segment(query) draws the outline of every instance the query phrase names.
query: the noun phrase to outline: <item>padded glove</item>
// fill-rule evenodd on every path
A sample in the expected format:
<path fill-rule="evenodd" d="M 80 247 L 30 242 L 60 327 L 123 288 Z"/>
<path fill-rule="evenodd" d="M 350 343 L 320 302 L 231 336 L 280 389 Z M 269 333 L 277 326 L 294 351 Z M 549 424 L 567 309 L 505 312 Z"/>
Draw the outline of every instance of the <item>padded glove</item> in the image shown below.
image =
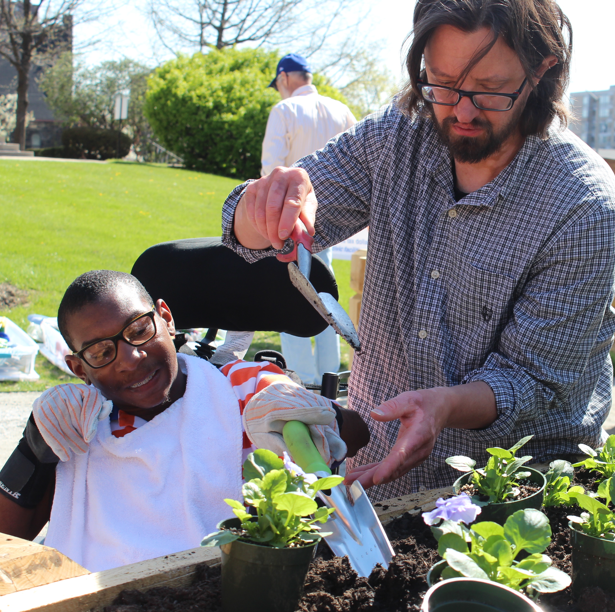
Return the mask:
<path fill-rule="evenodd" d="M 251 441 L 256 447 L 269 449 L 281 457 L 285 451 L 290 454 L 283 438 L 282 431 L 286 422 L 294 420 L 300 421 L 308 425 L 314 443 L 319 452 L 328 465 L 340 462 L 345 458 L 347 450 L 346 445 L 340 436 L 335 410 L 332 406 L 331 400 L 315 394 L 292 382 L 274 382 L 253 396 L 247 404 L 242 417 L 245 431 Z"/>
<path fill-rule="evenodd" d="M 61 461 L 68 461 L 71 456 L 71 451 L 76 454 L 84 454 L 95 435 L 98 427 L 98 422 L 109 416 L 113 406 L 112 402 L 108 400 L 93 386 L 78 384 L 61 384 L 47 390 L 33 403 L 33 415 L 41 435 Z"/>

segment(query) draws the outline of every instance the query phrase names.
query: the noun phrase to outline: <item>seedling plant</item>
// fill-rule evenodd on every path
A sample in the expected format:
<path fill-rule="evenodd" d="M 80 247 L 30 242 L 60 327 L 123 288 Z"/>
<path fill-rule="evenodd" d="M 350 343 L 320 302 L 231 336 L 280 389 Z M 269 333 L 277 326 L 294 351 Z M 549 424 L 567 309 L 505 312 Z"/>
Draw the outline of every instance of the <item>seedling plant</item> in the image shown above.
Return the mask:
<path fill-rule="evenodd" d="M 599 450 L 595 450 L 588 446 L 583 444 L 578 445 L 581 451 L 588 456 L 588 458 L 573 465 L 573 467 L 584 467 L 587 469 L 598 473 L 602 478 L 607 479 L 611 477 L 615 474 L 615 435 L 610 435 L 603 448 Z"/>
<path fill-rule="evenodd" d="M 507 519 L 504 526 L 488 521 L 474 523 L 470 528 L 453 520 L 443 520 L 440 525 L 430 527 L 438 542 L 438 553 L 446 560 L 447 566 L 441 573 L 442 579 L 465 576 L 470 578 L 494 581 L 526 594 L 534 599 L 541 593 L 555 592 L 566 588 L 571 582 L 570 577 L 560 570 L 551 566 L 551 559 L 543 553 L 551 542 L 551 529 L 547 517 L 540 511 L 533 509 L 524 509 L 516 512 Z M 523 550 L 529 554 L 522 559 L 516 559 Z"/>
<path fill-rule="evenodd" d="M 286 457 L 284 461 L 271 451 L 264 449 L 258 449 L 249 455 L 243 466 L 243 472 L 245 483 L 242 488 L 243 502 L 230 499 L 223 500 L 232 507 L 234 514 L 241 520 L 241 531 L 222 530 L 208 535 L 201 541 L 201 546 L 220 546 L 238 539 L 276 548 L 296 547 L 313 543 L 330 534 L 321 532 L 319 524 L 324 524 L 334 509 L 318 506 L 315 500 L 318 491 L 330 489 L 340 484 L 344 478 L 340 476 L 332 476 L 319 479 L 312 475 L 306 474 Z M 256 514 L 251 514 L 246 510 L 246 506 L 252 507 Z"/>
<path fill-rule="evenodd" d="M 601 482 L 596 495 L 592 496 L 582 492 L 570 492 L 569 496 L 572 502 L 576 504 L 585 511 L 579 516 L 568 516 L 569 521 L 574 524 L 577 530 L 594 537 L 615 542 L 615 514 L 609 507 L 615 499 L 615 476 Z M 604 499 L 605 503 L 600 502 L 599 499 Z"/>
<path fill-rule="evenodd" d="M 574 474 L 574 467 L 570 462 L 563 460 L 557 460 L 550 463 L 550 470 L 545 474 L 546 482 L 543 505 L 546 507 L 561 506 L 567 506 L 575 503 L 571 495 L 578 493 L 584 494 L 584 488 L 580 486 L 569 487 Z"/>
<path fill-rule="evenodd" d="M 462 456 L 453 456 L 446 459 L 446 463 L 456 469 L 465 473 L 472 470 L 472 475 L 468 483 L 476 488 L 479 495 L 488 497 L 487 501 L 477 501 L 477 495 L 473 496 L 473 501 L 481 505 L 488 503 L 500 503 L 508 501 L 516 496 L 518 482 L 530 476 L 530 472 L 524 471 L 518 469 L 533 458 L 530 456 L 516 457 L 516 452 L 534 436 L 529 435 L 523 438 L 508 450 L 497 447 L 485 449 L 491 456 L 484 468 L 475 469 L 476 461 L 468 457 Z"/>

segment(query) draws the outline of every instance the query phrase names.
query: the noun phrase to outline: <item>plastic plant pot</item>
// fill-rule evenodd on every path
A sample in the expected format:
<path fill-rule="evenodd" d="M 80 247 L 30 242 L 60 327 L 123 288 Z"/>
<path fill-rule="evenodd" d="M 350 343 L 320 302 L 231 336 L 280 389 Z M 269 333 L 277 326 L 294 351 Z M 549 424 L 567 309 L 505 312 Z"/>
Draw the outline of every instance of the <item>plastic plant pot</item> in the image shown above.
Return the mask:
<path fill-rule="evenodd" d="M 541 612 L 540 608 L 522 594 L 506 586 L 491 581 L 465 578 L 452 578 L 435 584 L 427 591 L 421 608 L 421 612 Z"/>
<path fill-rule="evenodd" d="M 540 486 L 539 491 L 523 499 L 510 501 L 499 503 L 492 503 L 482 506 L 477 521 L 491 521 L 503 525 L 508 517 L 517 511 L 527 508 L 532 508 L 540 510 L 543 504 L 546 481 L 545 476 L 539 471 L 533 468 L 522 466 L 521 471 L 528 471 L 531 475 L 526 479 L 531 482 Z M 468 472 L 455 481 L 453 485 L 453 490 L 455 494 L 459 493 L 460 488 L 467 483 L 472 476 L 472 472 Z"/>
<path fill-rule="evenodd" d="M 615 541 L 610 541 L 588 535 L 577 530 L 573 524 L 569 523 L 571 531 L 572 559 L 572 593 L 577 596 L 583 588 L 597 586 L 608 592 L 615 593 Z"/>
<path fill-rule="evenodd" d="M 446 560 L 442 559 L 442 560 L 434 564 L 430 569 L 427 574 L 426 578 L 429 588 L 439 583 L 442 572 L 447 566 Z"/>
<path fill-rule="evenodd" d="M 254 544 L 237 540 L 220 547 L 222 559 L 222 604 L 225 612 L 234 612 L 245 610 L 252 612 L 294 612 L 301 596 L 306 575 L 317 544 L 295 548 L 276 548 Z M 240 528 L 240 519 L 234 518 L 223 521 L 218 525 L 219 529 Z"/>

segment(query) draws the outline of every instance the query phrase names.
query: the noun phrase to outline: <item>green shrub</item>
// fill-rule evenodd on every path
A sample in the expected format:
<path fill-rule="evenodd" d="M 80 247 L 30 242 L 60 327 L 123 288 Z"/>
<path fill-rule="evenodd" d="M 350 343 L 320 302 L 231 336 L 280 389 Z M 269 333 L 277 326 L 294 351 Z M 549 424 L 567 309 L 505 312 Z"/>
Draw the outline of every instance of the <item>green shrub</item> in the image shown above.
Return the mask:
<path fill-rule="evenodd" d="M 104 160 L 112 158 L 123 158 L 129 153 L 132 141 L 128 135 L 116 130 L 108 130 L 85 127 L 64 128 L 62 139 L 63 146 L 66 153 L 65 157 Z"/>
<path fill-rule="evenodd" d="M 268 86 L 276 71 L 279 54 L 258 49 L 228 49 L 219 50 L 213 49 L 206 54 L 197 53 L 191 57 L 180 56 L 158 68 L 149 79 L 144 112 L 157 138 L 162 145 L 183 159 L 186 167 L 216 174 L 242 178 L 256 178 L 260 177 L 262 143 L 270 110 L 280 99 L 279 93 Z M 342 95 L 321 75 L 314 75 L 314 83 L 322 94 L 344 101 Z"/>

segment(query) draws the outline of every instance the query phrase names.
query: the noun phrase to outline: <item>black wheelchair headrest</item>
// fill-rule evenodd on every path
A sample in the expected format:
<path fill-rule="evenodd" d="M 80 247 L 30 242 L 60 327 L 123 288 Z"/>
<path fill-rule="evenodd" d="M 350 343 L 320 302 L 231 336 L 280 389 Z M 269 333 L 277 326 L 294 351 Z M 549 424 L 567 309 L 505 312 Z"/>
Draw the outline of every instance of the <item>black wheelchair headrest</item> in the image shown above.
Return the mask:
<path fill-rule="evenodd" d="M 291 283 L 286 265 L 272 256 L 251 264 L 222 244 L 220 238 L 196 238 L 163 243 L 150 247 L 138 258 L 131 273 L 140 280 L 154 300 L 163 298 L 170 308 L 177 328 L 209 327 L 237 331 L 265 331 L 284 332 L 303 337 L 311 337 L 325 330 L 327 323 Z M 313 256 L 310 280 L 317 291 L 329 293 L 338 299 L 337 285 L 334 276 L 319 258 Z"/>

